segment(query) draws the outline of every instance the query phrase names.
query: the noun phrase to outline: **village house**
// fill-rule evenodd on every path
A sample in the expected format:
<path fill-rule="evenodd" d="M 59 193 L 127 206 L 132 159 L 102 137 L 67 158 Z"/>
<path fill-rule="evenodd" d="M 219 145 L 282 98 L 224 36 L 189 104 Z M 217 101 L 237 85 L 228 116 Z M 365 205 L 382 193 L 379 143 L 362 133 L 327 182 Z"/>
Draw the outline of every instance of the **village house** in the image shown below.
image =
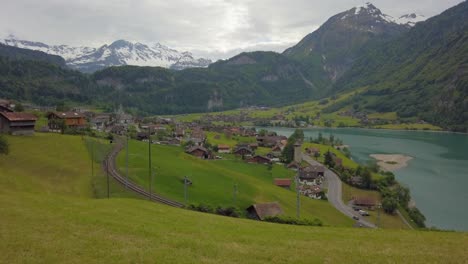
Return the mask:
<path fill-rule="evenodd" d="M 185 129 L 182 128 L 182 127 L 178 127 L 174 130 L 173 135 L 176 139 L 177 138 L 181 139 L 182 138 L 185 136 Z"/>
<path fill-rule="evenodd" d="M 257 150 L 259 145 L 256 143 L 250 143 L 248 146 L 253 150 L 255 150 L 253 151 Z"/>
<path fill-rule="evenodd" d="M 300 194 L 313 199 L 320 199 L 322 198 L 321 193 L 322 195 L 322 190 L 320 186 L 316 185 L 300 185 L 299 190 Z"/>
<path fill-rule="evenodd" d="M 10 101 L 6 100 L 0 100 L 0 112 L 14 112 L 13 108 L 13 104 Z"/>
<path fill-rule="evenodd" d="M 48 125 L 50 130 L 55 131 L 61 131 L 63 127 L 64 126 L 77 129 L 86 127 L 86 120 L 85 116 L 81 113 L 75 112 L 51 112 L 47 115 L 48 119 Z"/>
<path fill-rule="evenodd" d="M 109 132 L 113 134 L 119 135 L 121 136 L 126 135 L 126 131 L 127 131 L 126 127 L 122 125 L 115 125 L 113 126 L 112 126 Z"/>
<path fill-rule="evenodd" d="M 90 118 L 90 125 L 92 129 L 100 131 L 103 131 L 110 125 L 111 121 L 111 115 L 109 114 L 98 114 L 93 117 Z"/>
<path fill-rule="evenodd" d="M 375 199 L 368 197 L 355 197 L 352 202 L 354 206 L 361 208 L 366 208 L 370 210 L 373 210 L 375 207 L 377 203 Z"/>
<path fill-rule="evenodd" d="M 274 184 L 279 187 L 285 188 L 286 189 L 290 189 L 292 181 L 291 179 L 287 178 L 275 178 L 274 180 Z"/>
<path fill-rule="evenodd" d="M 0 112 L 0 133 L 8 133 L 14 135 L 30 135 L 34 133 L 34 129 L 37 118 L 35 115 L 29 113 L 17 112 Z"/>
<path fill-rule="evenodd" d="M 268 147 L 270 148 L 278 144 L 279 142 L 280 144 L 282 140 L 287 140 L 287 137 L 283 136 L 258 136 L 257 139 L 258 145 L 264 147 Z"/>
<path fill-rule="evenodd" d="M 311 165 L 306 167 L 299 170 L 299 179 L 301 184 L 310 185 L 317 185 L 321 184 L 321 182 L 324 176 L 325 171 L 325 167 L 321 165 Z"/>
<path fill-rule="evenodd" d="M 219 144 L 218 147 L 218 152 L 221 153 L 230 153 L 231 151 L 231 147 L 229 145 Z"/>
<path fill-rule="evenodd" d="M 209 151 L 205 148 L 201 146 L 191 146 L 193 147 L 189 147 L 186 151 L 186 153 L 203 159 L 208 159 L 209 157 Z"/>
<path fill-rule="evenodd" d="M 295 161 L 293 161 L 287 165 L 288 170 L 289 169 L 296 170 L 296 171 L 300 169 L 301 168 L 300 164 Z"/>
<path fill-rule="evenodd" d="M 254 156 L 248 159 L 247 160 L 248 163 L 265 164 L 271 164 L 271 160 L 269 158 L 258 155 Z"/>
<path fill-rule="evenodd" d="M 249 147 L 241 146 L 239 148 L 239 146 L 234 150 L 234 154 L 241 156 L 249 156 L 253 155 L 254 152 Z"/>
<path fill-rule="evenodd" d="M 259 220 L 263 220 L 268 217 L 272 217 L 277 216 L 284 213 L 280 206 L 278 202 L 273 202 L 271 203 L 254 204 L 247 208 L 247 214 L 249 218 Z"/>

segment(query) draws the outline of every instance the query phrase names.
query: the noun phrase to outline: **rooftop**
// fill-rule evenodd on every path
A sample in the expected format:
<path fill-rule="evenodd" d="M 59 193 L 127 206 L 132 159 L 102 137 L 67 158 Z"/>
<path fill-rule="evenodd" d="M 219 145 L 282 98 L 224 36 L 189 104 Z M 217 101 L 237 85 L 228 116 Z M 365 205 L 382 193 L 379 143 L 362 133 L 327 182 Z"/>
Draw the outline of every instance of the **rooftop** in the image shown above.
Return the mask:
<path fill-rule="evenodd" d="M 7 120 L 12 121 L 36 121 L 38 118 L 34 115 L 30 113 L 18 112 L 0 112 L 0 115 L 4 116 Z"/>

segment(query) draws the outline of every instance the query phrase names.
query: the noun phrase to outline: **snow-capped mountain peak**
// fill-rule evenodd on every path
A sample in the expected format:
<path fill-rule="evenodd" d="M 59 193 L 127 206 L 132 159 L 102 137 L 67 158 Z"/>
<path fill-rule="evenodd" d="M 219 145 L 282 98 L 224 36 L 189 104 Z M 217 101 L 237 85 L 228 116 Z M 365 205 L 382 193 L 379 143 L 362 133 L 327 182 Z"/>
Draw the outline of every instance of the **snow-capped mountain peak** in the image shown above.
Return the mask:
<path fill-rule="evenodd" d="M 395 20 L 395 22 L 399 24 L 404 25 L 414 26 L 417 23 L 426 20 L 426 18 L 424 15 L 416 14 L 418 13 L 414 13 L 410 14 L 404 15 Z"/>
<path fill-rule="evenodd" d="M 68 66 L 85 72 L 91 72 L 111 66 L 129 65 L 144 66 L 158 66 L 167 68 L 180 69 L 195 67 L 207 67 L 212 61 L 204 59 L 195 59 L 190 52 L 180 52 L 158 43 L 148 45 L 143 43 L 120 40 L 115 41 L 109 45 L 104 45 L 98 48 L 84 47 L 73 47 L 65 45 L 49 45 L 39 42 L 20 40 L 11 35 L 6 38 L 0 39 L 0 43 L 12 46 L 29 49 L 42 51 L 50 54 L 62 56 L 66 61 Z"/>
<path fill-rule="evenodd" d="M 398 18 L 395 18 L 389 15 L 385 14 L 373 4 L 368 1 L 366 4 L 354 7 L 351 9 L 343 13 L 344 15 L 340 18 L 343 20 L 351 18 L 362 17 L 373 18 L 376 23 L 392 23 L 408 27 L 412 27 L 418 22 L 424 21 L 427 18 L 422 15 L 414 13 L 410 14 L 404 15 Z"/>

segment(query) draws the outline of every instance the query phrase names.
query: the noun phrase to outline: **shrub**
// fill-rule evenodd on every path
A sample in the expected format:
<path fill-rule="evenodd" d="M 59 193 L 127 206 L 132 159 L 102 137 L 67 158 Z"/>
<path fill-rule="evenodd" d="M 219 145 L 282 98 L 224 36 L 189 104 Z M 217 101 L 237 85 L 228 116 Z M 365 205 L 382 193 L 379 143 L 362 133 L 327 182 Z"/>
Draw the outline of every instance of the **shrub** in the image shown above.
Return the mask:
<path fill-rule="evenodd" d="M 264 221 L 276 223 L 285 224 L 295 225 L 310 226 L 322 226 L 323 224 L 321 220 L 316 218 L 312 220 L 308 219 L 300 219 L 289 217 L 282 217 L 277 216 L 273 217 L 265 217 Z"/>
<path fill-rule="evenodd" d="M 212 213 L 214 212 L 213 208 L 209 205 L 203 204 L 190 204 L 188 207 L 188 209 L 196 211 L 208 213 Z"/>
<path fill-rule="evenodd" d="M 217 213 L 215 214 L 226 216 L 239 218 L 241 214 L 238 208 L 234 207 L 230 206 L 232 207 L 223 208 L 221 207 L 217 207 L 215 212 Z"/>

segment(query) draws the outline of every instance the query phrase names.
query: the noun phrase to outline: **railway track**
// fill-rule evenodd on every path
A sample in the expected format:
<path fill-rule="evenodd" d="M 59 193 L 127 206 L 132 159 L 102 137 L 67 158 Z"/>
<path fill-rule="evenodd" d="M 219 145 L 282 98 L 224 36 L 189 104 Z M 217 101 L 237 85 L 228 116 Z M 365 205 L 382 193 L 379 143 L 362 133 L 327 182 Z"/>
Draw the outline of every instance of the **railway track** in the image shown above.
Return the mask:
<path fill-rule="evenodd" d="M 133 182 L 124 177 L 117 171 L 115 163 L 116 158 L 118 154 L 123 148 L 123 142 L 119 139 L 115 144 L 115 146 L 103 162 L 103 166 L 105 172 L 106 171 L 119 183 L 130 190 L 154 202 L 160 203 L 171 206 L 181 208 L 185 206 L 181 203 L 177 202 L 147 191 Z"/>

